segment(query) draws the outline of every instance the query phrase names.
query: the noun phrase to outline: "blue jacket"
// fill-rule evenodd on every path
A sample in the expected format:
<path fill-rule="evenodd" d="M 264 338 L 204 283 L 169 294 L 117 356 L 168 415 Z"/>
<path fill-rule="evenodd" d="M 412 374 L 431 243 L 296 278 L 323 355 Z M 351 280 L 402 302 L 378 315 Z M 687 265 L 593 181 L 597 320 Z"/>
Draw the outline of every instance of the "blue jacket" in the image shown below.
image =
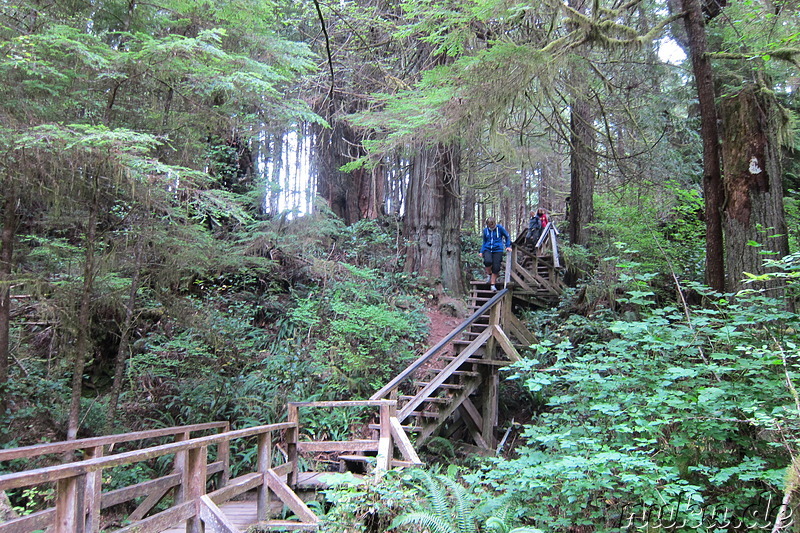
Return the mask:
<path fill-rule="evenodd" d="M 511 239 L 510 235 L 502 225 L 498 224 L 492 231 L 488 227 L 484 227 L 483 232 L 483 244 L 479 253 L 490 252 L 503 252 L 507 248 L 511 246 Z"/>

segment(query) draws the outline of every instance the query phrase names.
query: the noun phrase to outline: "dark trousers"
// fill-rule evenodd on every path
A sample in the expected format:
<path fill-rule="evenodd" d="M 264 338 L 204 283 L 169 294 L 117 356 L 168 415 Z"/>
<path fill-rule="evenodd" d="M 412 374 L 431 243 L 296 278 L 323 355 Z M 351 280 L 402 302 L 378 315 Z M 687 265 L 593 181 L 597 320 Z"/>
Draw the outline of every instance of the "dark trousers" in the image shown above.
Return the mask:
<path fill-rule="evenodd" d="M 487 267 L 492 266 L 492 273 L 497 274 L 499 273 L 501 267 L 503 256 L 503 252 L 487 252 L 489 251 L 483 253 L 484 265 Z"/>

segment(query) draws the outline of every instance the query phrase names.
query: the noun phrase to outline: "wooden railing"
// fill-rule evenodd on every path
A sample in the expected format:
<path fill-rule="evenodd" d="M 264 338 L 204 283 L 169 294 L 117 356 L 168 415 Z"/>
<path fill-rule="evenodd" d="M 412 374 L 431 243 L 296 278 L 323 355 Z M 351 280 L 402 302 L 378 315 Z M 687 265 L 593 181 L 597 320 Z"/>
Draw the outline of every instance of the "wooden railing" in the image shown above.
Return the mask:
<path fill-rule="evenodd" d="M 172 436 L 178 441 L 190 439 L 192 433 L 214 430 L 221 432 L 229 431 L 231 425 L 227 422 L 211 422 L 200 424 L 179 426 L 135 432 L 49 443 L 6 449 L 0 449 L 0 462 L 10 461 L 16 459 L 29 459 L 50 454 L 68 454 L 80 450 L 83 459 L 95 458 L 112 452 L 116 446 L 120 444 Z M 74 459 L 70 457 L 70 461 Z"/>
<path fill-rule="evenodd" d="M 511 254 L 507 255 L 506 278 L 506 283 L 513 281 L 523 293 L 551 298 L 560 295 L 564 289 L 564 284 L 560 277 L 558 270 L 561 266 L 559 251 L 558 238 L 559 232 L 551 221 L 542 232 L 532 251 L 525 246 L 527 231 L 522 232 L 515 241 L 516 245 Z M 527 267 L 522 264 L 527 260 Z"/>
<path fill-rule="evenodd" d="M 288 460 L 295 465 L 295 471 L 289 475 L 288 485 L 293 485 L 297 479 L 298 453 L 340 453 L 355 452 L 362 454 L 375 453 L 375 463 L 374 474 L 378 476 L 393 467 L 419 466 L 423 465 L 397 417 L 397 402 L 393 400 L 370 400 L 366 401 L 290 402 L 288 420 L 302 426 L 300 409 L 324 409 L 378 407 L 378 437 L 374 439 L 362 439 L 342 441 L 312 441 L 298 440 L 288 444 Z M 395 459 L 392 454 L 396 448 L 400 453 L 402 459 Z"/>
<path fill-rule="evenodd" d="M 421 368 L 427 363 L 439 356 L 449 343 L 456 339 L 489 310 L 499 305 L 508 292 L 508 289 L 504 289 L 499 292 L 471 315 L 445 337 L 427 351 L 388 383 L 370 397 L 370 400 L 375 400 L 388 399 L 394 392 L 395 394 L 400 385 L 413 379 L 414 373 Z"/>
<path fill-rule="evenodd" d="M 281 479 L 296 467 L 289 463 L 272 468 L 272 448 L 275 434 L 284 431 L 290 440 L 297 436 L 297 426 L 294 422 L 255 427 L 185 440 L 142 449 L 0 476 L 0 491 L 39 486 L 49 483 L 56 484 L 55 507 L 0 524 L 0 533 L 20 533 L 46 529 L 58 533 L 90 533 L 99 531 L 100 510 L 143 497 L 144 501 L 128 518 L 135 523 L 117 530 L 121 532 L 154 533 L 186 521 L 187 533 L 201 532 L 201 522 L 226 522 L 217 505 L 254 488 L 257 492 L 257 505 L 259 520 L 267 520 L 269 513 L 270 495 L 274 493 L 305 522 L 316 523 L 316 517 Z M 101 492 L 102 471 L 115 467 L 128 466 L 170 454 L 174 456 L 174 468 L 170 474 L 112 491 Z M 257 470 L 229 480 L 214 492 L 207 492 L 207 479 L 210 474 L 222 470 L 226 460 L 220 460 L 220 454 L 229 449 L 231 441 L 249 437 L 256 437 Z M 176 490 L 169 508 L 145 518 L 172 488 Z M 52 448 L 83 446 L 89 438 L 82 443 L 62 443 L 40 446 Z M 208 463 L 208 448 L 216 445 L 217 461 Z M 6 457 L 19 456 L 17 450 L 4 450 Z M 186 435 L 185 428 L 172 428 L 175 435 Z M 122 438 L 122 436 L 94 438 L 99 441 Z"/>
<path fill-rule="evenodd" d="M 372 401 L 318 402 L 294 402 L 289 404 L 288 422 L 230 431 L 226 422 L 202 424 L 38 445 L 0 451 L 0 460 L 27 459 L 47 454 L 82 451 L 85 459 L 0 476 L 0 491 L 55 485 L 55 506 L 50 508 L 0 524 L 0 533 L 26 533 L 44 529 L 56 533 L 97 533 L 100 529 L 101 511 L 141 498 L 145 498 L 127 518 L 130 524 L 116 531 L 124 533 L 154 533 L 186 523 L 186 533 L 198 533 L 210 525 L 214 531 L 234 531 L 218 506 L 247 491 L 256 491 L 257 522 L 265 528 L 314 529 L 319 520 L 296 493 L 300 476 L 298 455 L 309 452 L 339 453 L 350 451 L 376 453 L 376 476 L 393 467 L 417 466 L 422 464 L 396 416 L 397 403 L 393 400 Z M 343 408 L 350 407 L 378 408 L 378 436 L 374 439 L 342 441 L 305 441 L 300 438 L 300 409 Z M 116 467 L 128 467 L 168 455 L 174 455 L 174 466 L 169 474 L 114 490 L 102 492 L 103 472 Z M 230 449 L 232 440 L 255 438 L 255 453 L 246 454 L 256 458 L 255 470 L 230 479 Z M 174 435 L 177 441 L 108 455 L 105 448 L 121 443 Z M 291 510 L 299 521 L 270 520 L 270 508 L 275 497 Z M 273 466 L 273 449 L 280 438 L 287 449 L 284 464 Z M 222 473 L 214 491 L 208 492 L 208 479 L 216 473 Z M 192 432 L 222 430 L 222 433 L 190 438 Z M 216 459 L 209 463 L 209 448 L 216 449 Z M 160 503 L 169 507 L 159 512 L 154 508 Z M 394 450 L 400 450 L 400 459 L 394 459 Z"/>

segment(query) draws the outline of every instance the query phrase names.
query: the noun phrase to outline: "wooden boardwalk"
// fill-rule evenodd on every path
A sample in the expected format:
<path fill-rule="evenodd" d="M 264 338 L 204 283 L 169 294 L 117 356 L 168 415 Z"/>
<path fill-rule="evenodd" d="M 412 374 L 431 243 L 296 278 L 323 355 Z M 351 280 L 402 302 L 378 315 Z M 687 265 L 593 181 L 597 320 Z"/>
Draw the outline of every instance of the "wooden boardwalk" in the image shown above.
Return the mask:
<path fill-rule="evenodd" d="M 0 450 L 0 462 L 63 454 L 65 463 L 0 476 L 0 491 L 43 486 L 55 488 L 55 506 L 0 523 L 0 533 L 27 533 L 46 530 L 50 533 L 99 533 L 108 509 L 124 503 L 134 508 L 118 533 L 240 533 L 253 528 L 305 531 L 318 529 L 319 519 L 306 504 L 324 484 L 319 473 L 300 470 L 337 461 L 343 470 L 353 465 L 378 477 L 390 469 L 422 465 L 414 447 L 435 436 L 465 442 L 470 438 L 480 451 L 494 451 L 498 412 L 499 368 L 521 358 L 518 348 L 525 348 L 536 340 L 512 311 L 519 306 L 550 304 L 562 292 L 555 227 L 549 226 L 536 244 L 519 239 L 513 253 L 507 255 L 504 288 L 492 292 L 480 282 L 473 283 L 473 314 L 366 401 L 310 402 L 289 402 L 286 422 L 233 430 L 223 421 Z M 356 408 L 370 434 L 341 441 L 303 441 L 303 410 Z M 173 465 L 170 471 L 128 486 L 104 490 L 104 471 L 162 458 Z M 231 469 L 231 443 L 235 441 L 254 460 Z"/>
<path fill-rule="evenodd" d="M 259 522 L 257 514 L 257 501 L 253 499 L 244 499 L 236 501 L 228 501 L 218 506 L 229 523 L 242 532 L 247 531 L 250 527 L 260 525 L 267 527 L 266 522 Z M 314 497 L 317 490 L 324 489 L 327 485 L 321 480 L 328 472 L 303 472 L 298 475 L 298 488 L 302 491 L 301 499 L 304 495 Z M 270 528 L 280 527 L 284 529 L 298 529 L 298 522 L 292 521 L 270 520 Z M 184 522 L 162 530 L 163 533 L 186 533 L 186 524 Z M 280 516 L 283 510 L 284 504 L 280 501 L 272 501 L 271 516 Z"/>

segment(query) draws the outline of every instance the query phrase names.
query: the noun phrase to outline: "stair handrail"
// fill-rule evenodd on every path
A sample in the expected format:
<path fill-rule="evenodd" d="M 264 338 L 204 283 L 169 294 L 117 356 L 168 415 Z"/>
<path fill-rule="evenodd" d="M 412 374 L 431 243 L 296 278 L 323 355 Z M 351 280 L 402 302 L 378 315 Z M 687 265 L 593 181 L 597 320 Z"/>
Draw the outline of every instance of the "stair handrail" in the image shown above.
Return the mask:
<path fill-rule="evenodd" d="M 370 397 L 370 400 L 379 400 L 384 399 L 405 380 L 409 378 L 415 371 L 440 351 L 449 343 L 464 331 L 474 322 L 494 306 L 498 304 L 509 291 L 509 288 L 503 288 L 497 292 L 494 296 L 449 334 L 432 347 L 377 392 Z"/>

